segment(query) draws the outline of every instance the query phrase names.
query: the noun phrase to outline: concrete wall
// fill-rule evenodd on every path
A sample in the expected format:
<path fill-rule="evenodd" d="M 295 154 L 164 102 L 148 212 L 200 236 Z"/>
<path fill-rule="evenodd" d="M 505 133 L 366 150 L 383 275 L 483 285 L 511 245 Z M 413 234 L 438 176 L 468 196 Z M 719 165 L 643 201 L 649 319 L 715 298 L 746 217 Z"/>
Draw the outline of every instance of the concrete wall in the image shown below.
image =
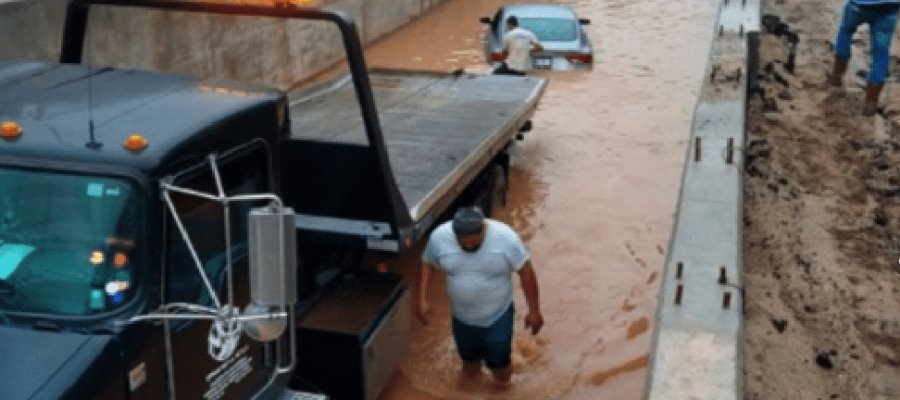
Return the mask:
<path fill-rule="evenodd" d="M 0 61 L 19 58 L 25 60 L 49 60 L 54 52 L 58 52 L 64 16 L 64 9 L 62 0 L 43 0 L 39 1 L 25 0 L 0 0 Z"/>
<path fill-rule="evenodd" d="M 261 83 L 285 88 L 327 68 L 344 57 L 339 31 L 332 23 L 316 21 L 292 21 L 264 18 L 225 16 L 114 7 L 97 7 L 92 10 L 84 59 L 96 64 L 132 66 L 136 68 L 168 71 L 206 78 L 219 78 Z M 0 0 L 0 60 L 28 60 L 55 61 L 58 56 L 66 0 Z M 323 0 L 323 6 L 348 12 L 355 17 L 363 43 L 370 43 L 410 21 L 443 0 Z"/>

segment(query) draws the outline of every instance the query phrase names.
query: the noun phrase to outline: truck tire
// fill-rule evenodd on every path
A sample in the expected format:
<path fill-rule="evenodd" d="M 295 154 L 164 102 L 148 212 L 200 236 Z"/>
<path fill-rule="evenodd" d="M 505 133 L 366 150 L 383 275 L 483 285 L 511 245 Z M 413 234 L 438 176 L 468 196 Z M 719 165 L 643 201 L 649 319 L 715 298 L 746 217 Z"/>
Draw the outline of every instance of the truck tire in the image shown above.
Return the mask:
<path fill-rule="evenodd" d="M 506 172 L 502 165 L 494 164 L 489 167 L 487 184 L 484 191 L 481 195 L 478 203 L 481 207 L 485 215 L 489 217 L 493 216 L 496 211 L 506 206 L 506 195 L 508 187 Z"/>

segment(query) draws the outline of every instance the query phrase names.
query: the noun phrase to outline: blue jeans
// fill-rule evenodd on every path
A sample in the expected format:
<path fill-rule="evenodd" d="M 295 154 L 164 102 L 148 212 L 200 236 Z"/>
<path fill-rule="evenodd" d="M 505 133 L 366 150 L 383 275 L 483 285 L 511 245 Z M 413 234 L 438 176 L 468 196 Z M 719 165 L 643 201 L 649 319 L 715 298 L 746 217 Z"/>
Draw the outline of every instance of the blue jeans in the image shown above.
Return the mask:
<path fill-rule="evenodd" d="M 868 79 L 870 85 L 883 85 L 888 75 L 891 43 L 897 22 L 897 11 L 887 12 L 882 11 L 877 8 L 856 5 L 852 1 L 848 0 L 844 8 L 841 24 L 837 34 L 835 49 L 836 57 L 843 60 L 848 60 L 851 56 L 851 45 L 852 37 L 859 25 L 864 23 L 869 24 L 872 59 Z"/>
<path fill-rule="evenodd" d="M 471 362 L 484 360 L 486 366 L 491 369 L 503 368 L 510 365 L 514 318 L 514 308 L 512 303 L 502 316 L 489 327 L 481 327 L 469 325 L 454 318 L 452 322 L 452 331 L 459 355 L 464 361 Z"/>

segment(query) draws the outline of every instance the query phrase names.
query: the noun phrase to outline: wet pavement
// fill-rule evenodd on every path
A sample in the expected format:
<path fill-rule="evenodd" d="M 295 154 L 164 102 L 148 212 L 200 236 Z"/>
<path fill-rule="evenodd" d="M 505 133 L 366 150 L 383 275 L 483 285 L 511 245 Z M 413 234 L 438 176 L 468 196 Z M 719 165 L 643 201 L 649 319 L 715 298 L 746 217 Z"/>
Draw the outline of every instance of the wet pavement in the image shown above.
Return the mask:
<path fill-rule="evenodd" d="M 594 71 L 546 73 L 552 81 L 534 118 L 534 129 L 515 149 L 508 206 L 499 217 L 513 225 L 525 239 L 539 277 L 545 329 L 535 338 L 521 330 L 525 304 L 520 289 L 516 291 L 517 327 L 513 360 L 515 372 L 511 388 L 495 387 L 488 378 L 459 381 L 459 362 L 449 330 L 449 313 L 442 281 L 433 283 L 434 318 L 427 326 L 415 320 L 408 354 L 380 399 L 558 399 L 638 399 L 642 396 L 655 313 L 657 289 L 672 226 L 692 114 L 706 62 L 717 4 L 715 0 L 680 2 L 658 0 L 567 1 L 581 17 L 593 19 L 587 28 L 595 47 Z M 447 0 L 417 21 L 371 46 L 367 53 L 369 66 L 449 71 L 462 67 L 469 72 L 486 72 L 488 67 L 483 61 L 481 16 L 492 16 L 498 6 L 512 1 L 490 0 Z M 391 267 L 413 279 L 418 263 L 415 254 Z"/>

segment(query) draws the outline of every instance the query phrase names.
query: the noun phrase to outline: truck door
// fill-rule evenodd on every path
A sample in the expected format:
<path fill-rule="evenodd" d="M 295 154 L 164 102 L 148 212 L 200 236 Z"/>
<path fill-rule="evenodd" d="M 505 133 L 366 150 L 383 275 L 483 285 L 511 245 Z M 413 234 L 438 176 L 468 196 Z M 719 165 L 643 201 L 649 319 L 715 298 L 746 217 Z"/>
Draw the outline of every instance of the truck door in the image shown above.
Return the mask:
<path fill-rule="evenodd" d="M 244 399 L 267 383 L 274 364 L 273 356 L 267 355 L 265 345 L 251 340 L 240 332 L 241 337 L 232 354 L 219 362 L 210 355 L 210 330 L 212 322 L 205 320 L 168 321 L 167 332 L 170 360 L 170 388 L 174 389 L 175 398 L 184 399 Z M 227 212 L 231 239 L 230 249 L 226 249 L 225 233 L 226 229 L 225 208 L 221 203 L 171 192 L 174 207 L 185 227 L 202 265 L 222 304 L 227 304 L 231 297 L 234 305 L 242 308 L 249 303 L 249 284 L 247 234 L 247 219 L 250 208 L 263 205 L 259 203 L 231 203 Z M 171 217 L 167 217 L 166 261 L 164 280 L 164 303 L 189 303 L 214 308 L 213 302 L 182 237 Z M 261 145 L 217 159 L 218 167 L 226 195 L 272 193 L 269 154 L 265 147 Z M 175 185 L 212 194 L 217 193 L 215 179 L 208 161 L 176 175 Z M 228 251 L 232 258 L 231 293 L 226 263 Z"/>

